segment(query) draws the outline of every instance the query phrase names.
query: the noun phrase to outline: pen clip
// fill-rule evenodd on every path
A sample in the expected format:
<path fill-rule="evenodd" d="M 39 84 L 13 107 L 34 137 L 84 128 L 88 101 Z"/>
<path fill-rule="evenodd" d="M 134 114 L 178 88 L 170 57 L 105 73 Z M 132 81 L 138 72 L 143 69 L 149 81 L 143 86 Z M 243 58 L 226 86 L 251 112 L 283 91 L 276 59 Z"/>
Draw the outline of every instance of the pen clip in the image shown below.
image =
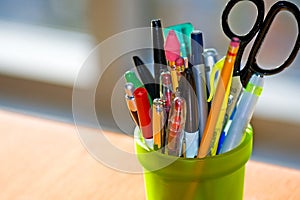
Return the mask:
<path fill-rule="evenodd" d="M 215 85 L 218 85 L 216 84 L 214 84 L 218 82 L 220 72 L 216 78 L 216 73 L 222 70 L 222 69 L 224 65 L 225 60 L 225 56 L 222 58 L 214 64 L 210 77 L 210 95 L 207 101 L 208 102 L 210 102 L 212 99 L 215 93 L 216 87 Z"/>

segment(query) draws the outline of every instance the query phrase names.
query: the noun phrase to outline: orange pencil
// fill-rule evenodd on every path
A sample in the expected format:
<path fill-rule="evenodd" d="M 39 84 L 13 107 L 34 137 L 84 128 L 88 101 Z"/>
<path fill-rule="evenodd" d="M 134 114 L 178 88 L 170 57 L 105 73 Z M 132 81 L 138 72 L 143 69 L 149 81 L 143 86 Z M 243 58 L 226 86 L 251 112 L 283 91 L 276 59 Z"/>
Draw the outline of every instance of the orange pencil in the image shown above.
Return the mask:
<path fill-rule="evenodd" d="M 205 157 L 210 153 L 211 145 L 215 142 L 212 140 L 216 138 L 215 136 L 214 138 L 216 124 L 221 110 L 226 91 L 226 89 L 230 83 L 230 79 L 232 75 L 234 65 L 236 57 L 237 52 L 239 48 L 240 43 L 238 38 L 233 38 L 230 43 L 224 64 L 218 83 L 215 95 L 213 99 L 210 111 L 207 120 L 203 135 L 198 152 L 197 158 L 201 158 Z"/>

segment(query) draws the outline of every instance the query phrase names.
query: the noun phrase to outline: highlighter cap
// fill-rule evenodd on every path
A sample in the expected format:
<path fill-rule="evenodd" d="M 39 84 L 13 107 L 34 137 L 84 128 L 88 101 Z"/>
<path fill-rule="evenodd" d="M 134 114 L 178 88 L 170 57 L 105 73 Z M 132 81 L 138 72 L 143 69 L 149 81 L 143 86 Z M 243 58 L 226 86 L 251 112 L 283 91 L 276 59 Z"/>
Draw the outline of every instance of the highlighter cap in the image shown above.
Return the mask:
<path fill-rule="evenodd" d="M 127 71 L 125 74 L 125 78 L 127 83 L 130 82 L 132 83 L 135 88 L 138 88 L 143 86 L 141 82 L 138 78 L 135 73 L 131 71 Z"/>

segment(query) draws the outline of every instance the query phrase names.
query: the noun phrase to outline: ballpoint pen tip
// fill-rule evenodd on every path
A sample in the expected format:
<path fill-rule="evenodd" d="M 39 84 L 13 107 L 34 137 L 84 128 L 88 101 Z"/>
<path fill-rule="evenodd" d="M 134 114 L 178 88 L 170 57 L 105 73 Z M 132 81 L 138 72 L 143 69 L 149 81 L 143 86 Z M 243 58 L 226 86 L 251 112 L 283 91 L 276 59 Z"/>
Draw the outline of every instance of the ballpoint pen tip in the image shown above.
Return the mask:
<path fill-rule="evenodd" d="M 161 22 L 161 20 L 159 19 L 155 19 L 151 20 L 151 27 L 160 28 L 162 27 Z"/>

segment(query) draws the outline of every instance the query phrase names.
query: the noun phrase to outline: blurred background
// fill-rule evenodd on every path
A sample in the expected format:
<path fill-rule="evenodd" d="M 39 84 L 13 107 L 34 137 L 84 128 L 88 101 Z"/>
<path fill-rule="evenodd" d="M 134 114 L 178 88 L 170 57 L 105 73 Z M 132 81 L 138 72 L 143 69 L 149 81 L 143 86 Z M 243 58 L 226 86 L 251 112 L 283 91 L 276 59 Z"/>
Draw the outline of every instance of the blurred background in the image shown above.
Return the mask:
<path fill-rule="evenodd" d="M 226 54 L 229 40 L 222 31 L 220 19 L 227 0 L 188 0 L 184 1 L 176 0 L 152 1 L 130 0 L 125 1 L 119 0 L 104 1 L 88 0 L 29 0 L 25 2 L 20 0 L 0 0 L 0 108 L 74 124 L 72 109 L 72 95 L 75 84 L 82 72 L 83 67 L 89 64 L 90 70 L 84 71 L 85 79 L 77 89 L 84 92 L 89 89 L 91 83 L 97 82 L 94 100 L 98 122 L 102 128 L 128 134 L 132 132 L 134 125 L 130 118 L 125 102 L 123 87 L 124 82 L 123 75 L 125 71 L 133 68 L 132 55 L 138 55 L 151 67 L 152 58 L 150 49 L 145 49 L 129 51 L 113 60 L 106 69 L 99 64 L 103 54 L 93 51 L 97 45 L 109 40 L 115 36 L 138 28 L 149 27 L 151 19 L 160 18 L 165 27 L 186 22 L 190 22 L 204 34 L 205 48 L 216 48 L 220 57 Z M 252 159 L 296 168 L 300 168 L 300 144 L 300 105 L 300 56 L 298 55 L 290 67 L 278 75 L 266 77 L 264 91 L 258 103 L 252 122 L 255 132 L 254 149 Z M 281 12 L 275 20 L 258 56 L 258 63 L 266 67 L 270 67 L 281 64 L 288 55 L 297 35 L 296 22 L 288 12 Z M 256 14 L 255 8 L 250 2 L 238 4 L 230 16 L 231 26 L 237 33 L 247 33 L 254 22 Z M 81 107 L 79 124 L 94 127 L 98 126 L 89 120 L 89 113 Z M 148 35 L 139 36 L 135 39 L 145 39 L 145 44 L 151 44 L 150 31 Z M 265 0 L 266 12 L 276 0 Z M 104 53 L 108 55 L 121 46 L 116 45 Z M 289 0 L 300 7 L 299 0 Z M 95 76 L 95 72 L 102 74 L 101 78 Z"/>

